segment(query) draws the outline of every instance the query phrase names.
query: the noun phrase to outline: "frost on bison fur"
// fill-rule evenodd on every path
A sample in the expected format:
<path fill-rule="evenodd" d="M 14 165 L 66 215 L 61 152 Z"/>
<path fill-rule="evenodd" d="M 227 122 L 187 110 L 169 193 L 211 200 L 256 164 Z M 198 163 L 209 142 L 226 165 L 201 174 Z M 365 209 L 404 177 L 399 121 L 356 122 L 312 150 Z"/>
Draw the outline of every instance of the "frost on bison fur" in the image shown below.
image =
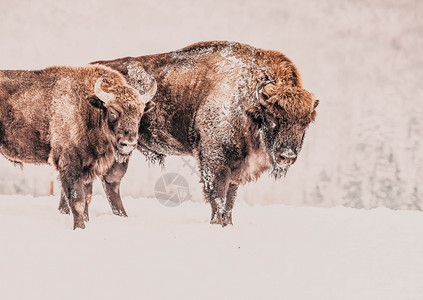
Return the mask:
<path fill-rule="evenodd" d="M 139 123 L 146 103 L 152 98 L 151 94 L 141 95 L 137 90 L 129 85 L 120 73 L 103 66 L 92 65 L 83 67 L 51 67 L 37 71 L 0 71 L 0 152 L 11 161 L 18 163 L 52 164 L 59 172 L 63 191 L 74 217 L 74 228 L 85 228 L 84 219 L 88 221 L 88 205 L 90 200 L 91 186 L 95 176 L 104 176 L 114 162 L 125 163 L 137 143 Z"/>
<path fill-rule="evenodd" d="M 284 55 L 277 51 L 259 49 L 243 44 L 232 42 L 201 42 L 173 52 L 146 56 L 122 58 L 110 61 L 96 61 L 121 72 L 129 81 L 132 75 L 126 70 L 129 64 L 139 62 L 147 72 L 155 78 L 159 87 L 154 98 L 155 109 L 143 115 L 139 130 L 138 149 L 150 157 L 161 160 L 167 155 L 194 155 L 199 163 L 205 198 L 211 205 L 211 222 L 223 225 L 232 224 L 232 210 L 238 186 L 257 179 L 264 172 L 268 170 L 275 179 L 285 175 L 290 165 L 295 162 L 303 144 L 304 134 L 310 123 L 315 119 L 318 102 L 312 94 L 303 88 L 299 72 L 293 63 Z M 121 205 L 119 198 L 118 203 L 110 203 L 114 206 Z"/>

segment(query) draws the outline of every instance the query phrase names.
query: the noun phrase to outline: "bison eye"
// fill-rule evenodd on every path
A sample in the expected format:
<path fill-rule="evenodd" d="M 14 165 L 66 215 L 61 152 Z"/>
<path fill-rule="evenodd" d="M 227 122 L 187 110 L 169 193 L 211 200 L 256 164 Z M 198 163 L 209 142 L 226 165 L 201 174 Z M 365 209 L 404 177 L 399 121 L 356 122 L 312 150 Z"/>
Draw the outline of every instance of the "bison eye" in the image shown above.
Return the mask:
<path fill-rule="evenodd" d="M 276 119 L 275 119 L 272 117 L 267 117 L 267 122 L 269 130 L 270 129 L 275 129 L 277 127 L 278 123 L 277 123 Z"/>
<path fill-rule="evenodd" d="M 108 118 L 110 122 L 114 122 L 118 119 L 119 115 L 118 112 L 113 109 L 109 109 L 108 114 Z"/>

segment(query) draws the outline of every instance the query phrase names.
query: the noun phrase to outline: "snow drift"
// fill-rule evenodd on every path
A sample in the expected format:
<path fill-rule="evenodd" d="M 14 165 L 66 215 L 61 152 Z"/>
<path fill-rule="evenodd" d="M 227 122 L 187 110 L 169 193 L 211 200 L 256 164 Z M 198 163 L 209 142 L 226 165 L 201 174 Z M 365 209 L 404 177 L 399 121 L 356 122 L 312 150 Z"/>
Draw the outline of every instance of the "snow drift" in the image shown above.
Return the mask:
<path fill-rule="evenodd" d="M 0 234 L 2 241 L 0 252 L 0 287 L 2 299 L 247 299 L 421 299 L 423 292 L 421 281 L 423 277 L 423 213 L 410 211 L 393 211 L 388 209 L 360 210 L 349 208 L 298 208 L 280 205 L 252 206 L 238 202 L 233 226 L 225 228 L 209 225 L 210 205 L 190 202 L 185 202 L 176 207 L 168 207 L 153 199 L 123 199 L 130 217 L 122 218 L 112 215 L 106 199 L 101 196 L 94 197 L 91 209 L 91 219 L 85 230 L 72 231 L 72 217 L 59 214 L 57 210 L 58 197 L 0 196 Z"/>

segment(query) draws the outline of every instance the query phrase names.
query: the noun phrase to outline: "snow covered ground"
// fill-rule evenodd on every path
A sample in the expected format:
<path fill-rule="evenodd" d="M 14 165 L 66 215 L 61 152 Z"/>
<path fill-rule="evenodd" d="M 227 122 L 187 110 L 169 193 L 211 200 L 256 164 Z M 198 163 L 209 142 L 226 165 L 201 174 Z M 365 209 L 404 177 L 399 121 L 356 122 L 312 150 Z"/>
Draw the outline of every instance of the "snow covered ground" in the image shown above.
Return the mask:
<path fill-rule="evenodd" d="M 91 210 L 91 220 L 85 230 L 72 231 L 71 217 L 58 214 L 58 197 L 0 196 L 0 283 L 1 299 L 361 299 L 423 299 L 423 213 L 415 211 L 395 211 L 383 208 L 364 210 L 340 207 L 330 208 L 304 208 L 279 205 L 249 206 L 243 202 L 237 203 L 234 213 L 234 226 L 224 228 L 208 225 L 209 209 L 207 204 L 185 202 L 176 207 L 165 207 L 155 199 L 123 199 L 130 217 L 122 218 L 112 215 L 104 197 L 99 195 L 94 198 Z"/>

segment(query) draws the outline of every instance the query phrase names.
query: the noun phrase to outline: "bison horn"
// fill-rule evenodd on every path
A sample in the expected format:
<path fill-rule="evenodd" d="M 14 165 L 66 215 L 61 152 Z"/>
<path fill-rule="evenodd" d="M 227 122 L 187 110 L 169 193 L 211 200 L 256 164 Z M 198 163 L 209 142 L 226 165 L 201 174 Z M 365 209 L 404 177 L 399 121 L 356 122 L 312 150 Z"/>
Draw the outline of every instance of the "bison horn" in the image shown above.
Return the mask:
<path fill-rule="evenodd" d="M 140 99 L 143 103 L 147 103 L 148 102 L 153 98 L 156 93 L 157 89 L 157 83 L 155 79 L 153 77 L 152 80 L 150 89 L 143 94 L 142 94 Z"/>
<path fill-rule="evenodd" d="M 106 103 L 114 99 L 114 97 L 113 93 L 108 93 L 102 90 L 101 85 L 102 82 L 104 78 L 104 76 L 100 76 L 102 77 L 98 78 L 94 86 L 94 90 L 95 94 L 99 99 L 105 103 Z"/>

